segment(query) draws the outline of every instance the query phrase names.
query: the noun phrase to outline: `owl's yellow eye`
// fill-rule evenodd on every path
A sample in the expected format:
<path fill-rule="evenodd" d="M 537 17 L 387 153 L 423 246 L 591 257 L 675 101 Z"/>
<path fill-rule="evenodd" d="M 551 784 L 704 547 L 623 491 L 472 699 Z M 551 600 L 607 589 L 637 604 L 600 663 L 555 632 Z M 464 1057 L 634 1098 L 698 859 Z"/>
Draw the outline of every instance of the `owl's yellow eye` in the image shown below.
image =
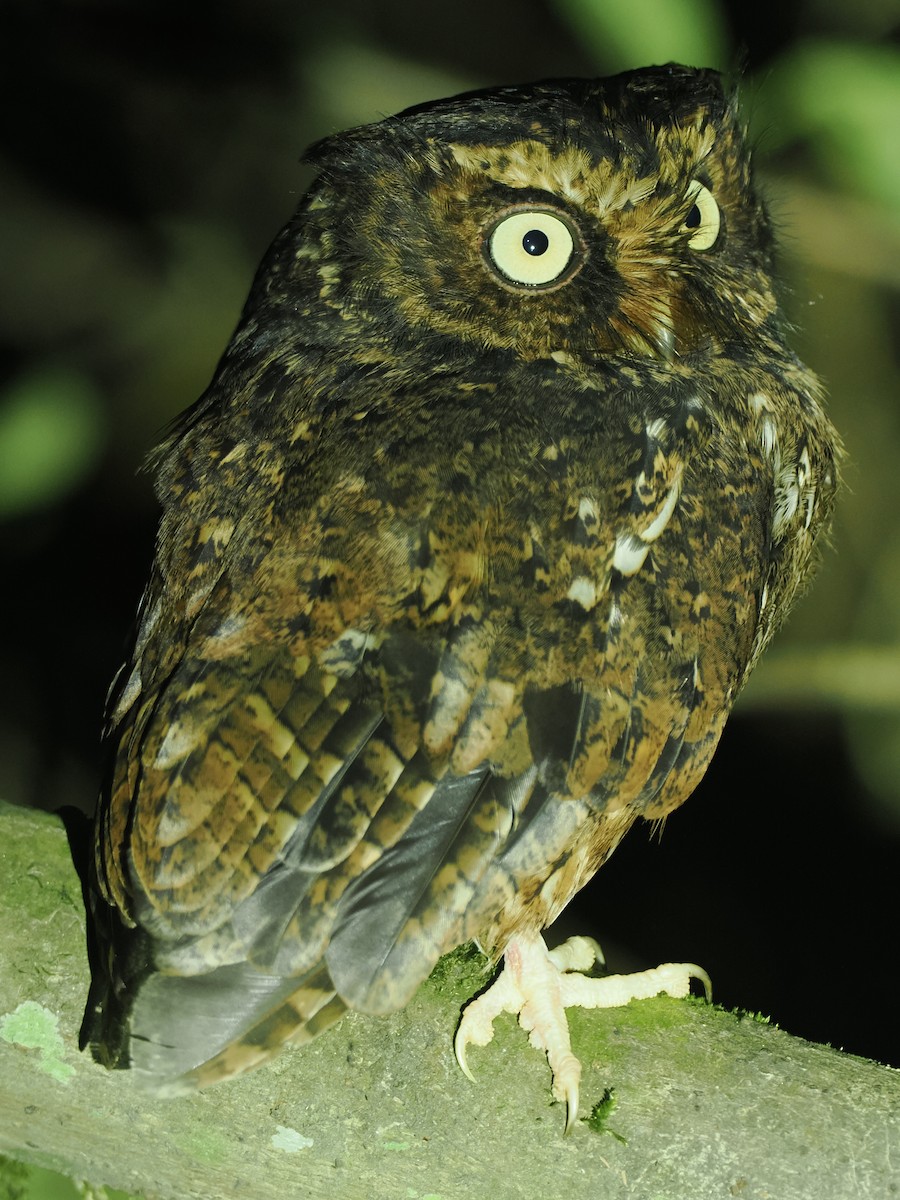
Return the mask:
<path fill-rule="evenodd" d="M 485 245 L 485 255 L 488 263 L 506 282 L 530 288 L 545 288 L 565 281 L 577 265 L 576 236 L 568 222 L 557 215 L 541 209 L 516 210 L 501 218 L 488 233 Z"/>
<path fill-rule="evenodd" d="M 710 190 L 697 180 L 693 180 L 688 189 L 687 197 L 691 205 L 681 229 L 691 233 L 688 244 L 693 250 L 708 250 L 716 241 L 721 227 L 721 216 L 719 207 Z"/>

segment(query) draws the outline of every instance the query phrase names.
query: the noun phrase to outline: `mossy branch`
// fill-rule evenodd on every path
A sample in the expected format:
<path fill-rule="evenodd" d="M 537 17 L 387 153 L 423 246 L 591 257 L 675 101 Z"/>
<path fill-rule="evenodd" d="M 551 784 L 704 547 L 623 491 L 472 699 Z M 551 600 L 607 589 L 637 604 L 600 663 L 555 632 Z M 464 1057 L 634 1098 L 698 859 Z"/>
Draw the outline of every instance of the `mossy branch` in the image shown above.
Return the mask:
<path fill-rule="evenodd" d="M 136 1090 L 128 1072 L 109 1074 L 76 1050 L 77 1031 L 87 983 L 81 896 L 61 826 L 52 816 L 1 806 L 0 822 L 0 1152 L 89 1181 L 159 1198 L 217 1197 L 448 1200 L 511 1200 L 517 1198 L 719 1200 L 734 1196 L 750 1200 L 882 1200 L 896 1183 L 892 1170 L 900 1160 L 900 1073 L 793 1038 L 764 1023 L 691 1002 L 659 998 L 608 1012 L 570 1013 L 574 1047 L 584 1063 L 583 1120 L 572 1136 L 563 1138 L 564 1111 L 550 1102 L 548 1068 L 510 1017 L 498 1022 L 495 1042 L 469 1053 L 478 1084 L 468 1083 L 454 1063 L 450 1042 L 461 1004 L 484 983 L 480 958 L 462 951 L 444 961 L 406 1010 L 388 1019 L 350 1016 L 313 1045 L 285 1053 L 268 1068 L 208 1092 L 173 1101 L 157 1101 Z M 842 986 L 837 976 L 823 977 L 822 987 Z"/>

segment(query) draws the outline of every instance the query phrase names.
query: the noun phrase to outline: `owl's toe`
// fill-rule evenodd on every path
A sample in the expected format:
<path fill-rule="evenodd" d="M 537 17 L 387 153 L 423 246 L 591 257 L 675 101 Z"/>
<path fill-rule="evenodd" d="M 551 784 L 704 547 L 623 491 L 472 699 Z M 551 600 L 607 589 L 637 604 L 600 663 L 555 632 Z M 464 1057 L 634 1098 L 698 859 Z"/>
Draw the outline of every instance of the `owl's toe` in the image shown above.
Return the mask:
<path fill-rule="evenodd" d="M 532 1045 L 546 1053 L 552 1076 L 552 1095 L 567 1106 L 566 1133 L 574 1127 L 578 1114 L 581 1064 L 572 1051 L 565 1009 L 569 1007 L 601 1008 L 622 1006 L 634 999 L 647 998 L 663 993 L 676 997 L 688 996 L 692 978 L 702 982 L 707 999 L 711 999 L 711 982 L 707 973 L 698 965 L 668 963 L 641 973 L 593 978 L 577 973 L 603 960 L 599 945 L 591 938 L 574 938 L 549 952 L 540 934 L 516 937 L 506 948 L 503 969 L 495 982 L 465 1008 L 453 1045 L 460 1068 L 469 1079 L 473 1079 L 466 1053 L 469 1045 L 486 1045 L 493 1039 L 493 1022 L 503 1011 L 516 1014 Z"/>
<path fill-rule="evenodd" d="M 567 1105 L 567 1132 L 577 1118 L 581 1065 L 572 1052 L 561 985 L 565 972 L 575 965 L 587 967 L 596 959 L 599 948 L 591 939 L 573 939 L 551 957 L 541 935 L 515 937 L 506 947 L 503 969 L 494 984 L 468 1005 L 462 1017 L 455 1040 L 456 1060 L 469 1079 L 473 1078 L 466 1059 L 466 1051 L 469 1044 L 486 1045 L 493 1039 L 493 1022 L 503 1011 L 516 1014 L 522 1027 L 529 1032 L 531 1045 L 546 1052 L 553 1079 L 553 1095 Z"/>
<path fill-rule="evenodd" d="M 474 1083 L 474 1077 L 467 1063 L 467 1049 L 469 1045 L 483 1046 L 488 1044 L 494 1037 L 493 1022 L 502 1012 L 519 1013 L 523 1002 L 523 998 L 513 975 L 505 965 L 495 982 L 467 1005 L 460 1021 L 454 1041 L 455 1056 L 462 1071 Z"/>

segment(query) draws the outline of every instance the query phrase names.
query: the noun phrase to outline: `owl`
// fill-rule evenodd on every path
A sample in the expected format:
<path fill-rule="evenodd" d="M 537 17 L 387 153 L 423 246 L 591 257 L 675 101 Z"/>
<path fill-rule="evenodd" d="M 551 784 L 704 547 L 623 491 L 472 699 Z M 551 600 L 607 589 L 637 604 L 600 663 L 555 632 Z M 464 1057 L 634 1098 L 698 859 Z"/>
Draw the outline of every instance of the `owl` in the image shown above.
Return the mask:
<path fill-rule="evenodd" d="M 98 1059 L 169 1095 L 231 1077 L 324 1030 L 348 1010 L 384 1015 L 404 1006 L 444 953 L 472 941 L 503 968 L 495 984 L 464 1011 L 455 1043 L 464 1070 L 468 1045 L 487 1043 L 496 1013 L 511 1010 L 547 1054 L 555 1093 L 576 1120 L 580 1067 L 570 1048 L 565 1006 L 618 1004 L 663 991 L 683 996 L 700 967 L 675 963 L 633 976 L 589 977 L 596 947 L 582 938 L 548 953 L 541 932 L 604 863 L 634 821 L 665 818 L 699 783 L 742 683 L 808 577 L 833 505 L 839 449 L 815 376 L 787 349 L 773 286 L 773 234 L 755 187 L 735 101 L 715 72 L 670 65 L 603 78 L 502 87 L 430 103 L 323 141 L 308 153 L 317 178 L 262 263 L 239 324 L 206 393 L 177 422 L 153 460 L 162 524 L 129 658 L 112 687 L 107 720 L 109 772 L 98 810 L 89 879 L 92 981 L 81 1038 Z"/>

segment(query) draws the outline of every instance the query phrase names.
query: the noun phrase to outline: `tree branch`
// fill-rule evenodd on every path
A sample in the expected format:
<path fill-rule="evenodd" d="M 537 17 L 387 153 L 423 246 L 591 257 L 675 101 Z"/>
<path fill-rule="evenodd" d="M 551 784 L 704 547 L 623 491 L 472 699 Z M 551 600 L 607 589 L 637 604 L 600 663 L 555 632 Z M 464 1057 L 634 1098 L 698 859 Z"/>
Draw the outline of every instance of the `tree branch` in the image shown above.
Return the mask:
<path fill-rule="evenodd" d="M 608 1012 L 570 1012 L 574 1049 L 583 1061 L 582 1113 L 600 1103 L 595 1130 L 585 1121 L 566 1139 L 562 1106 L 550 1104 L 548 1068 L 510 1017 L 499 1020 L 494 1043 L 469 1055 L 478 1083 L 470 1084 L 455 1065 L 450 1044 L 461 1004 L 485 982 L 480 958 L 463 950 L 443 961 L 406 1010 L 387 1019 L 350 1015 L 311 1046 L 287 1051 L 269 1067 L 214 1090 L 173 1101 L 158 1101 L 137 1091 L 128 1072 L 108 1073 L 76 1050 L 77 1032 L 87 984 L 82 901 L 62 827 L 48 815 L 1 806 L 0 816 L 0 1152 L 89 1181 L 162 1198 L 213 1197 L 448 1200 L 532 1198 L 742 1200 L 881 1200 L 895 1184 L 900 1152 L 900 1073 L 791 1037 L 770 1025 L 691 1002 L 659 998 Z M 842 979 L 823 974 L 823 987 L 843 986 Z"/>

